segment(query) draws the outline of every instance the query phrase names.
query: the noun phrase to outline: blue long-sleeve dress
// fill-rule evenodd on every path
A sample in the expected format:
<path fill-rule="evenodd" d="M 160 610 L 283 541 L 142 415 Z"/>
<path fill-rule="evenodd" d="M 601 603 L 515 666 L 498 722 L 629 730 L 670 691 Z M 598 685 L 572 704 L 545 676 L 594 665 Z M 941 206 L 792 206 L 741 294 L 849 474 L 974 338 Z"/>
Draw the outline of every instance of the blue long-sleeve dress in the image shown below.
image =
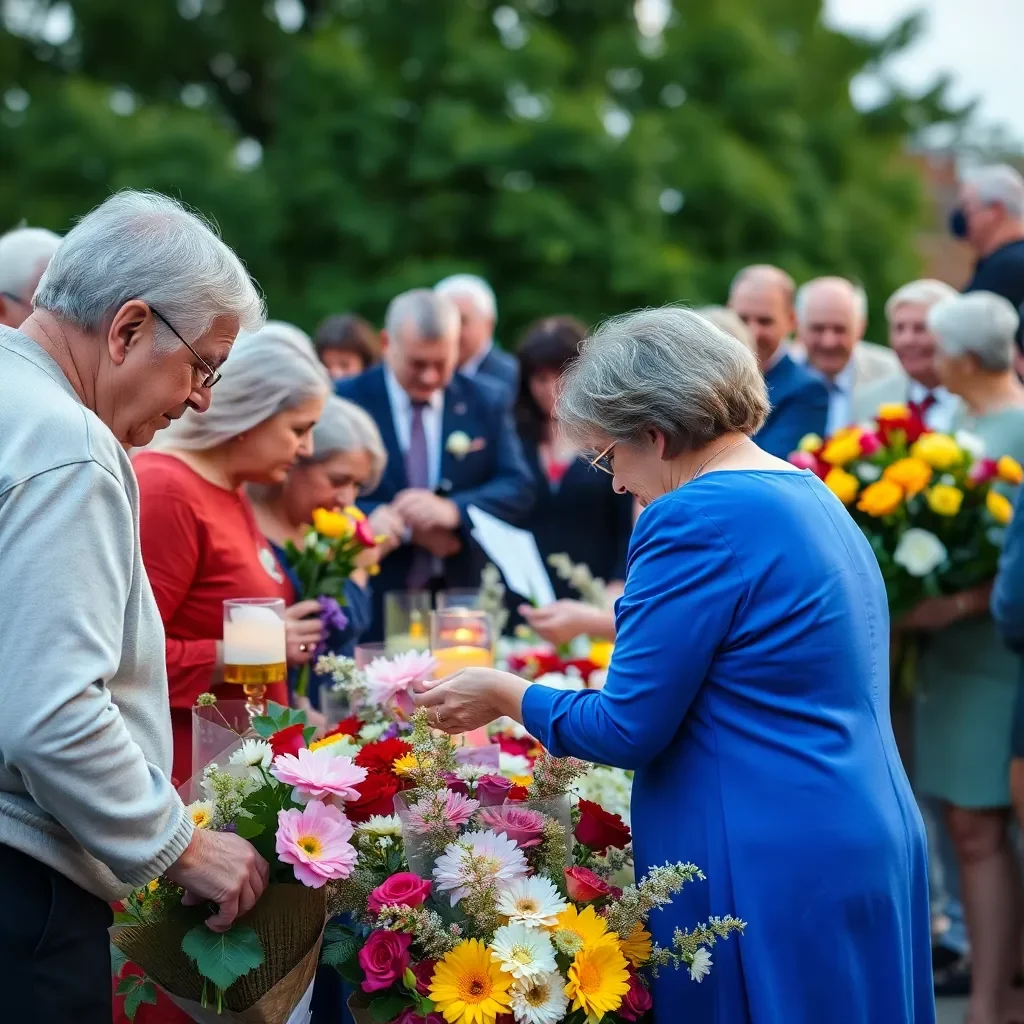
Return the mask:
<path fill-rule="evenodd" d="M 707 883 L 693 883 L 651 921 L 655 940 L 670 946 L 674 928 L 728 912 L 749 922 L 745 934 L 714 946 L 712 974 L 698 985 L 683 971 L 663 971 L 653 984 L 655 1022 L 699 1021 L 703 1024 L 930 1024 L 934 1023 L 925 834 L 896 746 L 889 717 L 888 614 L 884 588 L 872 550 L 841 504 L 812 474 L 783 471 L 720 471 L 707 474 L 650 504 L 634 528 L 625 591 L 617 606 L 617 642 L 604 691 L 571 692 L 531 686 L 523 701 L 524 725 L 554 753 L 635 769 L 632 809 L 637 874 L 665 862 L 693 861 L 707 873 Z"/>

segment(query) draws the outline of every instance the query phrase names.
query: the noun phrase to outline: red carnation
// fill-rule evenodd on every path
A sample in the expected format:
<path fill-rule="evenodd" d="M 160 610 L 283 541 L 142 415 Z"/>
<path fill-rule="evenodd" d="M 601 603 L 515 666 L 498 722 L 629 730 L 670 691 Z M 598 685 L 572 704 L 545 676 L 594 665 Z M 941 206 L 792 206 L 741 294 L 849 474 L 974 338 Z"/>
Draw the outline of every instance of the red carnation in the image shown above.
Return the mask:
<path fill-rule="evenodd" d="M 331 729 L 326 732 L 323 736 L 342 735 L 356 737 L 362 728 L 363 723 L 355 716 L 349 716 L 338 723 Z"/>
<path fill-rule="evenodd" d="M 361 749 L 354 759 L 356 764 L 365 768 L 370 772 L 381 771 L 390 773 L 394 761 L 412 752 L 412 745 L 398 738 L 389 738 L 368 744 Z"/>
<path fill-rule="evenodd" d="M 345 813 L 350 820 L 358 823 L 366 821 L 373 815 L 389 815 L 393 813 L 394 805 L 394 797 L 400 788 L 398 779 L 392 775 L 381 772 L 371 772 L 364 781 L 355 787 L 360 795 L 355 801 L 345 801 Z"/>
<path fill-rule="evenodd" d="M 298 723 L 280 730 L 269 737 L 269 742 L 274 756 L 285 754 L 297 755 L 299 751 L 306 747 L 304 733 L 305 725 Z"/>
<path fill-rule="evenodd" d="M 618 814 L 612 814 L 599 805 L 588 800 L 579 800 L 580 819 L 574 833 L 576 840 L 602 856 L 610 846 L 620 850 L 630 843 L 631 839 L 630 829 Z"/>
<path fill-rule="evenodd" d="M 528 787 L 517 784 L 514 784 L 507 795 L 508 800 L 514 802 L 521 802 L 530 799 L 530 791 Z"/>

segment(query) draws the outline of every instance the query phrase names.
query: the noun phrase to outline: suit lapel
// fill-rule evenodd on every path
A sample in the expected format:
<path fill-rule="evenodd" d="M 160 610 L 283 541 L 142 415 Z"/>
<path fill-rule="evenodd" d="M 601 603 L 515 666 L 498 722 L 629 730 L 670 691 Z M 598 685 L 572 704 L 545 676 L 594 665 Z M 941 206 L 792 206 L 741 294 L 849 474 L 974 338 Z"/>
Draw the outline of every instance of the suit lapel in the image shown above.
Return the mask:
<path fill-rule="evenodd" d="M 440 476 L 439 487 L 445 493 L 457 489 L 461 475 L 461 461 L 448 450 L 448 440 L 453 433 L 460 432 L 465 434 L 472 440 L 474 436 L 473 423 L 463 383 L 455 376 L 446 390 L 442 420 Z"/>

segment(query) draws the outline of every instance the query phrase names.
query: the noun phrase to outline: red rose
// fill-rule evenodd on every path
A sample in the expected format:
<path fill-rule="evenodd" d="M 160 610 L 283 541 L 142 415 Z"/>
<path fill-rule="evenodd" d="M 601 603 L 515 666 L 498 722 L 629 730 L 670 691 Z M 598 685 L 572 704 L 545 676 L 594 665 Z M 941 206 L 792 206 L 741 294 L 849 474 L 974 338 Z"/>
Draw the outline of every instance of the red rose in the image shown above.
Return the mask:
<path fill-rule="evenodd" d="M 340 735 L 355 737 L 358 736 L 363 724 L 356 716 L 350 716 L 341 721 L 331 729 L 326 732 L 323 736 Z"/>
<path fill-rule="evenodd" d="M 416 979 L 416 984 L 418 995 L 425 996 L 429 995 L 429 991 L 437 961 L 432 959 L 428 959 L 409 965 Z"/>
<path fill-rule="evenodd" d="M 477 783 L 475 797 L 484 807 L 502 804 L 513 786 L 511 781 L 499 775 L 488 774 L 480 777 Z"/>
<path fill-rule="evenodd" d="M 402 977 L 409 964 L 409 948 L 412 938 L 411 934 L 377 930 L 371 933 L 366 943 L 359 951 L 358 960 L 366 976 L 362 983 L 362 989 L 368 993 L 388 988 Z"/>
<path fill-rule="evenodd" d="M 392 775 L 381 772 L 371 772 L 364 781 L 355 787 L 359 794 L 357 800 L 345 802 L 345 813 L 350 820 L 357 823 L 366 821 L 373 815 L 389 815 L 393 813 L 394 805 L 393 798 L 400 788 L 398 780 Z"/>
<path fill-rule="evenodd" d="M 636 1022 L 652 1009 L 653 1003 L 650 993 L 635 973 L 631 971 L 629 978 L 629 987 L 617 1012 L 625 1021 Z"/>
<path fill-rule="evenodd" d="M 368 744 L 361 749 L 354 759 L 355 763 L 365 768 L 371 772 L 380 771 L 391 773 L 394 761 L 412 752 L 412 745 L 397 738 L 389 738 Z"/>
<path fill-rule="evenodd" d="M 354 534 L 355 540 L 364 547 L 371 548 L 376 545 L 376 537 L 372 528 L 368 520 L 361 520 L 356 523 Z"/>
<path fill-rule="evenodd" d="M 285 754 L 297 755 L 299 751 L 306 747 L 304 736 L 305 725 L 297 723 L 279 731 L 270 736 L 269 741 L 274 756 Z"/>
<path fill-rule="evenodd" d="M 621 849 L 631 842 L 631 831 L 618 814 L 612 814 L 596 803 L 585 800 L 579 800 L 580 818 L 573 835 L 579 842 L 595 852 L 603 855 L 609 847 Z"/>
<path fill-rule="evenodd" d="M 508 801 L 521 802 L 530 799 L 530 791 L 527 787 L 517 784 L 512 787 L 508 794 Z"/>
<path fill-rule="evenodd" d="M 423 904 L 431 892 L 431 883 L 410 872 L 400 872 L 392 876 L 370 893 L 368 900 L 368 909 L 376 914 L 386 905 L 402 905 L 414 908 Z"/>
<path fill-rule="evenodd" d="M 973 486 L 977 486 L 990 481 L 998 475 L 998 464 L 996 460 L 989 458 L 982 458 L 973 463 L 968 473 L 968 482 Z"/>
<path fill-rule="evenodd" d="M 574 902 L 591 902 L 614 894 L 615 889 L 592 871 L 583 867 L 575 866 L 564 871 L 569 898 Z"/>

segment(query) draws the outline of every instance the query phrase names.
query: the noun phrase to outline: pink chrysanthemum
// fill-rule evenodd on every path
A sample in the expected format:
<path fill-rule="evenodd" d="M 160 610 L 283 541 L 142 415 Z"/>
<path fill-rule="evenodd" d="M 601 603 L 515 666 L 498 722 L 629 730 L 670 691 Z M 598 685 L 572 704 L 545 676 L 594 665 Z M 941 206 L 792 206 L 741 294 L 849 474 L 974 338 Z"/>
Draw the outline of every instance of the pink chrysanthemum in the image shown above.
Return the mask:
<path fill-rule="evenodd" d="M 279 811 L 276 838 L 276 851 L 281 861 L 292 865 L 297 881 L 311 887 L 320 888 L 328 881 L 348 878 L 355 866 L 358 854 L 349 841 L 353 833 L 352 825 L 336 807 L 312 799 L 303 810 L 289 809 Z"/>
<path fill-rule="evenodd" d="M 545 815 L 537 811 L 517 807 L 509 804 L 485 808 L 480 813 L 480 821 L 488 828 L 499 834 L 504 834 L 522 849 L 527 849 L 538 846 L 543 842 L 546 819 Z"/>
<path fill-rule="evenodd" d="M 281 754 L 276 757 L 270 770 L 271 774 L 284 784 L 293 786 L 293 798 L 301 804 L 311 800 L 354 800 L 359 798 L 359 791 L 356 787 L 367 778 L 367 769 L 354 764 L 350 757 L 334 755 L 330 747 L 326 746 L 314 751 L 302 748 L 297 755 Z"/>
<path fill-rule="evenodd" d="M 437 668 L 437 660 L 428 652 L 410 651 L 391 658 L 376 658 L 366 667 L 365 674 L 369 687 L 367 700 L 375 706 L 394 702 L 404 711 L 411 712 L 413 707 L 410 696 L 413 685 L 429 678 Z"/>
<path fill-rule="evenodd" d="M 468 822 L 473 814 L 480 806 L 478 801 L 451 790 L 443 790 L 425 796 L 410 807 L 405 823 L 414 833 L 425 834 L 437 828 L 457 829 Z"/>
<path fill-rule="evenodd" d="M 455 906 L 477 886 L 484 883 L 501 887 L 526 876 L 528 867 L 524 854 L 514 842 L 505 836 L 500 836 L 491 831 L 469 832 L 448 846 L 435 863 L 433 874 L 438 889 L 450 893 L 451 905 Z"/>

